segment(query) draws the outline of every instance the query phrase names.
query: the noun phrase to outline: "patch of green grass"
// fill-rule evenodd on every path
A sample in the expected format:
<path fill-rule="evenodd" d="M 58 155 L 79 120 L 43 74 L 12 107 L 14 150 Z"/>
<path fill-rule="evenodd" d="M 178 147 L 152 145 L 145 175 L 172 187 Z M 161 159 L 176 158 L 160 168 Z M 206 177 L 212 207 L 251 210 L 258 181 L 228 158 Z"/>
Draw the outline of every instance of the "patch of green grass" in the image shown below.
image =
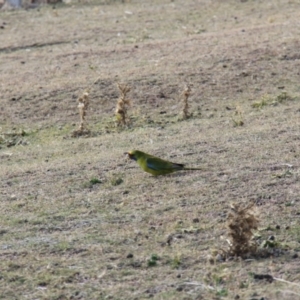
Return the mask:
<path fill-rule="evenodd" d="M 177 255 L 172 259 L 171 264 L 172 268 L 177 269 L 181 266 L 182 262 L 181 259 L 181 255 Z"/>
<path fill-rule="evenodd" d="M 21 285 L 25 283 L 26 279 L 24 276 L 16 275 L 11 275 L 13 276 L 9 276 L 8 281 L 9 282 L 14 283 L 18 285 Z"/>
<path fill-rule="evenodd" d="M 252 103 L 251 105 L 253 108 L 262 109 L 264 106 L 273 105 L 273 106 L 284 103 L 288 101 L 291 101 L 295 99 L 296 98 L 290 95 L 286 92 L 282 92 L 282 93 L 276 96 L 274 96 L 266 94 L 259 99 L 259 100 Z"/>
<path fill-rule="evenodd" d="M 92 178 L 90 181 L 91 184 L 93 185 L 101 183 L 101 181 L 100 180 L 96 178 Z"/>
<path fill-rule="evenodd" d="M 270 104 L 272 98 L 268 95 L 263 95 L 265 96 L 262 96 L 259 100 L 252 103 L 251 106 L 253 108 L 261 109 L 262 108 L 265 106 L 269 105 L 269 102 Z"/>
<path fill-rule="evenodd" d="M 295 97 L 290 95 L 286 92 L 282 92 L 282 93 L 277 96 L 276 95 L 275 101 L 278 103 L 282 103 L 287 101 L 291 101 L 295 100 Z"/>
<path fill-rule="evenodd" d="M 0 132 L 0 146 L 12 147 L 15 146 L 22 145 L 24 146 L 28 144 L 28 137 L 32 136 L 36 133 L 33 131 L 25 130 L 21 128 L 22 129 L 18 129 L 14 128 L 15 129 L 5 132 Z M 0 128 L 1 130 L 1 126 Z"/>
<path fill-rule="evenodd" d="M 97 178 L 92 178 L 91 180 L 83 184 L 83 187 L 86 188 L 91 188 L 95 185 L 100 184 L 103 182 Z"/>
<path fill-rule="evenodd" d="M 74 246 L 70 245 L 70 243 L 66 241 L 61 241 L 53 246 L 55 247 L 54 248 L 59 251 L 63 251 L 63 252 L 68 250 L 72 248 Z"/>
<path fill-rule="evenodd" d="M 150 258 L 149 260 L 148 258 L 147 265 L 149 267 L 153 267 L 157 265 L 157 261 L 160 259 L 158 255 L 156 254 L 152 254 Z"/>
<path fill-rule="evenodd" d="M 217 291 L 216 295 L 221 297 L 225 297 L 228 296 L 228 290 L 224 288 L 220 289 L 222 290 Z"/>

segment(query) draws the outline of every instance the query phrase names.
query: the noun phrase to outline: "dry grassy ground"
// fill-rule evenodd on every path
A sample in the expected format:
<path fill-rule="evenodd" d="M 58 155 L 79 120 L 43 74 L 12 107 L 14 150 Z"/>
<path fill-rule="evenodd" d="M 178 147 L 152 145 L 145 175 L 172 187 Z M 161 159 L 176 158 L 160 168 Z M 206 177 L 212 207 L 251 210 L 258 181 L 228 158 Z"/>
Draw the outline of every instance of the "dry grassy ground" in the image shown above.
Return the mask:
<path fill-rule="evenodd" d="M 0 143 L 0 195 L 1 199 L 0 248 L 0 299 L 300 299 L 300 229 L 299 140 L 300 58 L 299 51 L 300 17 L 299 2 L 295 0 L 253 1 L 222 0 L 128 1 L 107 1 L 35 8 L 35 10 L 0 11 L 0 74 L 1 80 Z M 276 238 L 269 255 L 222 261 L 214 254 L 228 248 L 226 222 L 231 203 L 248 203 L 255 200 L 260 222 L 256 234 L 259 242 Z M 131 149 L 139 149 L 170 160 L 204 168 L 201 172 L 188 172 L 157 178 L 141 171 L 134 162 L 127 161 L 123 153 Z M 118 94 L 117 81 L 131 85 L 129 113 L 131 124 L 125 128 L 116 127 L 114 113 Z M 88 87 L 90 94 L 90 107 L 87 113 L 87 120 L 92 133 L 91 137 L 71 138 L 71 133 L 80 124 L 76 100 Z M 190 111 L 194 117 L 180 121 L 180 96 L 185 84 L 191 84 Z M 256 274 L 272 275 L 276 280 L 260 279 Z"/>

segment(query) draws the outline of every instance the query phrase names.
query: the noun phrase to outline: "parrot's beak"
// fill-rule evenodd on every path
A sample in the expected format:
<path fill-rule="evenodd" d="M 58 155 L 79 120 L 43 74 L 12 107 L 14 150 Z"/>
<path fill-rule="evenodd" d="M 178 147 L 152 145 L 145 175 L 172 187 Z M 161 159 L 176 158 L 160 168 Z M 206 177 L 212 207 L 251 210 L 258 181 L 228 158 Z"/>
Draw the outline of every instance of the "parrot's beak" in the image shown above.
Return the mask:
<path fill-rule="evenodd" d="M 132 158 L 131 157 L 129 152 L 124 152 L 124 155 L 127 155 L 128 158 Z"/>
<path fill-rule="evenodd" d="M 124 154 L 128 155 L 128 159 L 129 158 L 133 160 L 136 160 L 135 156 L 133 155 L 129 152 L 125 152 Z"/>

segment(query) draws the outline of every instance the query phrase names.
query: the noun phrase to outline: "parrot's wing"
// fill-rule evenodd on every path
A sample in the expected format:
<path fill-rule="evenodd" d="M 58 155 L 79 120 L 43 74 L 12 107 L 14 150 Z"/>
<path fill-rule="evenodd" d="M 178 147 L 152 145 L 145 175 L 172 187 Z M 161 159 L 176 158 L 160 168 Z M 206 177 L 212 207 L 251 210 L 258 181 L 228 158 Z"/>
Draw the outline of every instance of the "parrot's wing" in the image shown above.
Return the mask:
<path fill-rule="evenodd" d="M 163 169 L 163 168 L 160 163 L 159 164 L 155 158 L 147 158 L 146 161 L 147 167 L 153 170 L 154 170 L 158 171 Z"/>
<path fill-rule="evenodd" d="M 146 159 L 147 167 L 149 168 L 156 171 L 177 169 L 181 170 L 184 166 L 185 165 L 173 163 L 167 161 L 161 160 L 157 158 L 148 158 Z"/>

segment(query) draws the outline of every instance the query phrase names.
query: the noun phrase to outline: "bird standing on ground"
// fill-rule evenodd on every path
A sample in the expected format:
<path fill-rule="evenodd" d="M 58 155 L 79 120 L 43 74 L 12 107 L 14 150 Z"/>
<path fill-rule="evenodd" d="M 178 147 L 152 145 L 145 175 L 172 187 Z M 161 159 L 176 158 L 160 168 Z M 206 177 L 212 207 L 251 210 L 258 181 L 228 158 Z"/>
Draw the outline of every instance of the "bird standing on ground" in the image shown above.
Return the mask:
<path fill-rule="evenodd" d="M 128 152 L 126 152 L 126 153 L 130 159 L 131 159 L 135 160 L 144 171 L 149 173 L 155 176 L 169 174 L 177 171 L 186 170 L 203 170 L 200 168 L 192 168 L 186 167 L 182 164 L 175 163 L 167 161 L 151 155 L 138 150 L 132 150 Z"/>

